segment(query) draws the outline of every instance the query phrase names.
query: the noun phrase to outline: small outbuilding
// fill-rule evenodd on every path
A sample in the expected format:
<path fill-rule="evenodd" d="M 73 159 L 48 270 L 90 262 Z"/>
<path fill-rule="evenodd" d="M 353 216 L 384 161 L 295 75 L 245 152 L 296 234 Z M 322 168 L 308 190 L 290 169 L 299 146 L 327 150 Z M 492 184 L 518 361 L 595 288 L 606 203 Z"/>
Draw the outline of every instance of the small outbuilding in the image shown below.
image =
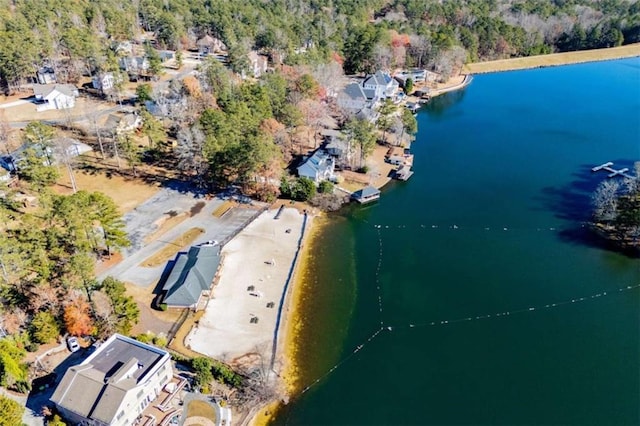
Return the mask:
<path fill-rule="evenodd" d="M 372 186 L 368 186 L 358 191 L 354 192 L 351 196 L 353 200 L 361 204 L 364 204 L 378 200 L 380 197 L 381 192 L 376 188 Z"/>

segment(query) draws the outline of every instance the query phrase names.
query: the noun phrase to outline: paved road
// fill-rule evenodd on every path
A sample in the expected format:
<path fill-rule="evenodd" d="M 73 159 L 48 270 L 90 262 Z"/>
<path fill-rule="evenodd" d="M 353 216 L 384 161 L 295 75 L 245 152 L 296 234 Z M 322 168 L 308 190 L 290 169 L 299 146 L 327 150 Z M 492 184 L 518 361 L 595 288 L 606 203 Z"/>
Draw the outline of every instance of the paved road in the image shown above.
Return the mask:
<path fill-rule="evenodd" d="M 206 230 L 192 244 L 198 244 L 213 240 L 222 241 L 239 230 L 243 225 L 255 215 L 259 205 L 254 209 L 234 208 L 221 218 L 214 217 L 213 212 L 225 201 L 218 198 L 206 200 L 189 193 L 182 193 L 169 189 L 164 189 L 136 209 L 125 216 L 126 229 L 132 241 L 132 247 L 125 253 L 125 259 L 119 263 L 99 274 L 98 280 L 110 276 L 145 287 L 157 283 L 166 265 L 151 268 L 138 266 L 146 259 L 179 237 L 191 228 L 198 227 Z M 145 246 L 143 241 L 159 227 L 153 224 L 170 211 L 177 213 L 188 212 L 199 203 L 204 203 L 204 207 L 197 213 L 177 225 Z"/>
<path fill-rule="evenodd" d="M 98 119 L 106 114 L 110 114 L 117 111 L 127 112 L 131 112 L 135 111 L 135 108 L 126 106 L 122 107 L 119 105 L 107 109 L 96 111 L 96 119 Z M 62 125 L 66 124 L 69 120 L 66 118 L 56 119 L 40 120 L 36 119 L 32 120 L 32 121 L 36 121 L 53 126 Z M 27 126 L 31 121 L 14 121 L 9 122 L 10 127 L 15 128 L 23 128 Z M 75 123 L 88 122 L 90 118 L 84 114 L 79 116 L 71 117 L 71 121 Z"/>

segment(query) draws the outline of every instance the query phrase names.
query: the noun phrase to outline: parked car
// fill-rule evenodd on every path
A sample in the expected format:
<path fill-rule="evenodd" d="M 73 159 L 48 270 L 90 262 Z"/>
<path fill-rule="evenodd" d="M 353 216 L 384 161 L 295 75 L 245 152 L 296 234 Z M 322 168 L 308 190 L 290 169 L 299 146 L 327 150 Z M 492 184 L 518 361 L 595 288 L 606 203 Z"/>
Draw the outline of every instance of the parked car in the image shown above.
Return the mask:
<path fill-rule="evenodd" d="M 80 345 L 78 340 L 77 337 L 69 337 L 67 340 L 67 344 L 68 348 L 71 352 L 75 352 L 79 350 L 80 349 Z"/>

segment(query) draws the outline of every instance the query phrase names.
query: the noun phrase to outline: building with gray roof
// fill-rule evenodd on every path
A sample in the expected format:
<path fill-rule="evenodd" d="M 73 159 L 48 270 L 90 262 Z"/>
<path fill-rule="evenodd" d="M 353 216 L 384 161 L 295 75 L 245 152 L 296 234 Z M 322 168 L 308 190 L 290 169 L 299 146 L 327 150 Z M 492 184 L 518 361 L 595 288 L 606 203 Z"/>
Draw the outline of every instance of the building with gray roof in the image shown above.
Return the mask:
<path fill-rule="evenodd" d="M 191 247 L 188 253 L 179 253 L 170 274 L 164 284 L 163 289 L 164 294 L 163 301 L 169 308 L 188 308 L 198 310 L 203 308 L 210 294 L 213 282 L 221 261 L 220 252 L 220 246 L 216 244 L 203 244 L 203 245 Z"/>
<path fill-rule="evenodd" d="M 79 95 L 78 90 L 75 86 L 68 84 L 34 84 L 33 86 L 34 96 L 37 102 L 36 111 L 42 111 L 52 109 L 64 109 L 73 108 L 75 105 L 75 98 Z"/>
<path fill-rule="evenodd" d="M 380 198 L 381 191 L 376 188 L 372 186 L 367 186 L 362 189 L 353 193 L 351 196 L 352 199 L 362 204 L 365 204 L 376 200 Z"/>
<path fill-rule="evenodd" d="M 390 98 L 394 97 L 399 87 L 399 83 L 388 74 L 378 70 L 376 73 L 366 77 L 363 83 L 363 87 L 366 93 L 371 93 L 367 96 L 371 96 L 380 99 Z"/>
<path fill-rule="evenodd" d="M 316 183 L 326 180 L 334 180 L 335 178 L 334 172 L 335 166 L 335 160 L 329 153 L 322 149 L 317 150 L 309 157 L 297 168 L 298 174 L 301 177 L 308 177 Z"/>
<path fill-rule="evenodd" d="M 356 83 L 350 83 L 338 94 L 337 101 L 339 107 L 346 110 L 357 112 L 369 105 L 369 101 L 362 86 Z"/>
<path fill-rule="evenodd" d="M 73 424 L 100 426 L 112 425 L 121 426 L 134 424 L 147 406 L 159 396 L 162 389 L 172 379 L 173 373 L 169 352 L 118 334 L 114 334 L 81 363 L 68 369 L 52 395 L 51 400 L 56 406 L 64 418 Z"/>

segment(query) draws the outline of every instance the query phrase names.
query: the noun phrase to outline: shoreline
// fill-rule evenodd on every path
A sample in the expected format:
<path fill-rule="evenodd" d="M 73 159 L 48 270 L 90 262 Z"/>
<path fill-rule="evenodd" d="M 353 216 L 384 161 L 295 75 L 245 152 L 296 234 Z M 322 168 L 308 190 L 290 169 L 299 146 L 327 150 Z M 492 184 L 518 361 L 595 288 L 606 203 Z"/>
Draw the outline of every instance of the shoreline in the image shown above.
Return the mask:
<path fill-rule="evenodd" d="M 632 44 L 609 48 L 567 52 L 549 54 L 505 59 L 491 61 L 471 63 L 464 65 L 461 73 L 468 75 L 521 70 L 585 63 L 622 59 L 636 57 L 640 56 L 640 43 L 634 43 Z"/>
<path fill-rule="evenodd" d="M 290 286 L 285 296 L 285 301 L 282 313 L 282 319 L 279 326 L 278 347 L 275 364 L 280 371 L 272 370 L 280 379 L 279 384 L 283 391 L 279 398 L 269 401 L 257 410 L 247 424 L 254 426 L 264 426 L 269 424 L 275 412 L 299 392 L 299 367 L 296 357 L 298 346 L 298 334 L 300 329 L 301 319 L 300 315 L 303 299 L 303 293 L 302 289 L 314 240 L 324 225 L 326 217 L 323 213 L 313 213 L 309 218 L 293 270 Z"/>
<path fill-rule="evenodd" d="M 302 319 L 304 280 L 308 270 L 311 259 L 314 239 L 322 230 L 328 220 L 326 216 L 321 213 L 313 215 L 313 222 L 308 225 L 294 269 L 291 285 L 287 293 L 283 313 L 282 323 L 280 325 L 279 347 L 277 356 L 279 368 L 278 375 L 284 391 L 282 397 L 268 402 L 257 410 L 247 424 L 256 426 L 269 424 L 273 417 L 282 406 L 288 404 L 291 399 L 299 395 L 301 388 L 299 381 L 300 375 L 300 366 L 296 357 L 299 346 L 299 333 Z M 465 88 L 472 80 L 472 75 L 463 73 L 464 77 L 462 82 L 457 82 L 453 85 L 439 89 L 435 96 Z M 379 190 L 392 180 L 391 178 L 379 179 L 374 184 Z M 622 57 L 598 59 L 598 61 L 622 59 Z M 640 56 L 640 43 L 634 46 L 638 49 L 638 55 L 632 56 Z M 560 66 L 572 63 L 568 62 L 556 64 Z"/>

